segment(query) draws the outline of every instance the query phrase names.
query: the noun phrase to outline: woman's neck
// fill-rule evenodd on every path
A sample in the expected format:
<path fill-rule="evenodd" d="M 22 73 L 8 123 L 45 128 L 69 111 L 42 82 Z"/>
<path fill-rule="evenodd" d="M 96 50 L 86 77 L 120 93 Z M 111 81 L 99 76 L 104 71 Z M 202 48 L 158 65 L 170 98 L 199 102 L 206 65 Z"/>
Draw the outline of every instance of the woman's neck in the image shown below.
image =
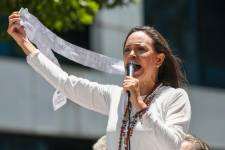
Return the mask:
<path fill-rule="evenodd" d="M 143 82 L 140 86 L 140 92 L 141 96 L 146 95 L 147 95 L 153 92 L 157 85 L 158 85 L 157 82 L 149 82 L 151 83 L 147 82 Z"/>

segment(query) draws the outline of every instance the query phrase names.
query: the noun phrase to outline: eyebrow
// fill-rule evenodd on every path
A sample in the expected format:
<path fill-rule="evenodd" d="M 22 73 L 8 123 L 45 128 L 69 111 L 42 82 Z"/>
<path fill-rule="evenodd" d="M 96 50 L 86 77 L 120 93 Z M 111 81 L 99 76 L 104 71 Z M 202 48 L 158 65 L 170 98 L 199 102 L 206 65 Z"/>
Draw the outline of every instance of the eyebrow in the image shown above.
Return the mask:
<path fill-rule="evenodd" d="M 146 46 L 146 44 L 142 42 L 138 43 L 134 43 L 126 45 L 124 46 L 126 47 L 133 46 L 131 45 L 136 45 L 141 46 L 139 45 L 144 46 Z"/>

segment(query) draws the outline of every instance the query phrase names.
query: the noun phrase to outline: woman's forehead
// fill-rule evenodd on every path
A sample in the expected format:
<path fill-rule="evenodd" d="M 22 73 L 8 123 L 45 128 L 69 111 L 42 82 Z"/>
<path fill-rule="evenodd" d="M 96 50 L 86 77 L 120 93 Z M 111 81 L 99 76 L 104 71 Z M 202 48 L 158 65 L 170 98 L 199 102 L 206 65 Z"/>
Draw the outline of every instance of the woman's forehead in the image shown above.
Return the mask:
<path fill-rule="evenodd" d="M 153 42 L 153 39 L 150 37 L 145 33 L 141 31 L 139 31 L 132 33 L 127 39 L 126 44 L 125 42 L 125 46 L 130 45 L 141 43 L 146 44 L 151 46 Z"/>

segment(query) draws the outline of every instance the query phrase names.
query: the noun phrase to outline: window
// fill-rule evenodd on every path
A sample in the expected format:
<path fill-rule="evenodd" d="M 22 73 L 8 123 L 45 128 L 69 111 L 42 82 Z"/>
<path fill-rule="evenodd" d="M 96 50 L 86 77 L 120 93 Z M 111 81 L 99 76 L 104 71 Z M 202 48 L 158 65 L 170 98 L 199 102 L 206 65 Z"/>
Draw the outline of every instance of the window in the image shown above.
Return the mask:
<path fill-rule="evenodd" d="M 166 37 L 170 45 L 176 54 L 182 59 L 184 68 L 189 82 L 191 84 L 205 86 L 210 86 L 214 87 L 225 88 L 225 48 L 223 45 L 225 42 L 224 34 L 225 36 L 225 22 L 224 18 L 225 10 L 225 1 L 221 0 L 212 1 L 206 0 L 174 0 L 170 1 L 162 0 L 161 1 L 155 0 L 145 0 L 144 11 L 144 16 L 145 24 L 153 26 L 161 33 Z"/>

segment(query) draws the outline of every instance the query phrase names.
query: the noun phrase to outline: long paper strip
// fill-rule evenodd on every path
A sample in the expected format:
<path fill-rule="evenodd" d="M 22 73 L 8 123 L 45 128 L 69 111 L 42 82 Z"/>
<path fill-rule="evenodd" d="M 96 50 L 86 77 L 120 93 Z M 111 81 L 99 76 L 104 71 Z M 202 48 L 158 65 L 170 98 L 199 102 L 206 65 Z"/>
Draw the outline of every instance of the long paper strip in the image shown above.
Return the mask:
<path fill-rule="evenodd" d="M 57 65 L 60 66 L 52 51 L 52 50 L 61 55 L 73 61 L 88 67 L 101 71 L 112 74 L 124 74 L 124 70 L 123 63 L 121 60 L 119 60 L 97 53 L 91 51 L 72 44 L 62 39 L 52 32 L 47 28 L 34 16 L 28 12 L 28 9 L 25 9 L 21 8 L 20 13 L 21 21 L 21 25 L 25 26 L 25 30 L 29 40 L 35 44 L 40 51 L 44 54 L 52 61 Z M 53 96 L 53 102 L 54 110 L 56 110 L 63 106 L 66 102 L 66 98 L 65 97 L 61 92 L 57 91 L 56 91 Z"/>

